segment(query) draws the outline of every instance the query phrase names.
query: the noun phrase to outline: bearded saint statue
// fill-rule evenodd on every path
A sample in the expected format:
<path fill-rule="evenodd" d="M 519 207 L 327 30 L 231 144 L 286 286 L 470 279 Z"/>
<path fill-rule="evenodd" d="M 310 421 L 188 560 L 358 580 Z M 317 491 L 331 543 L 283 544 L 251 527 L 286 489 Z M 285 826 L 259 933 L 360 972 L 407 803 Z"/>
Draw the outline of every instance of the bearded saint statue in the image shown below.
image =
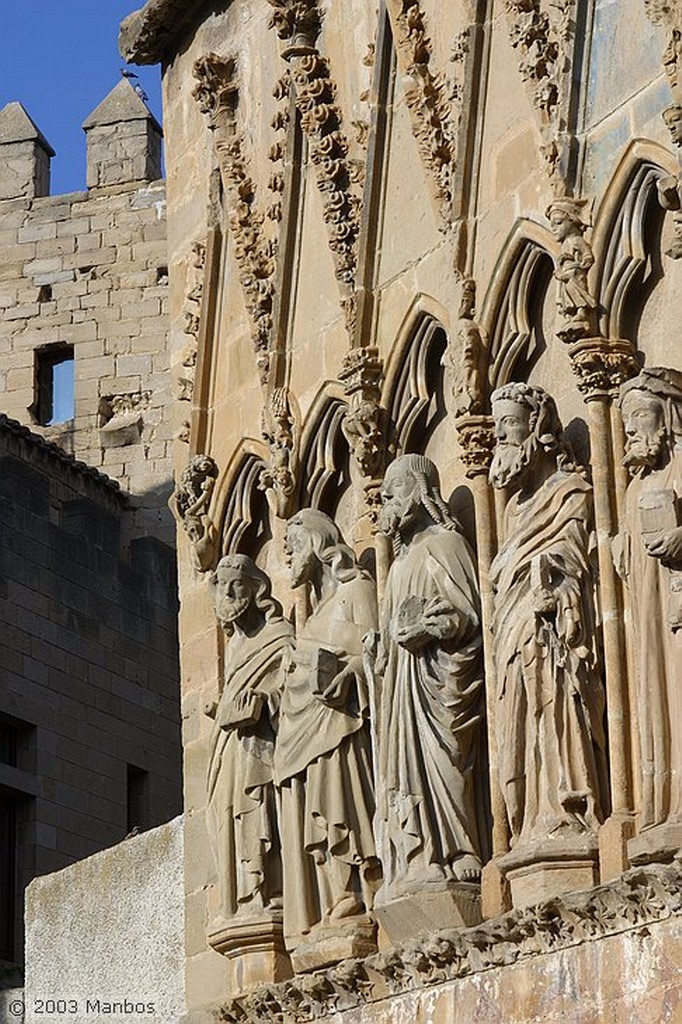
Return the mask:
<path fill-rule="evenodd" d="M 272 597 L 269 577 L 246 555 L 237 554 L 222 557 L 212 578 L 215 614 L 222 629 L 229 640 L 225 657 L 224 682 L 211 734 L 207 787 L 207 825 L 218 876 L 219 910 L 217 918 L 209 924 L 209 943 L 219 949 L 231 927 L 268 918 L 282 922 L 282 870 L 273 781 L 275 695 L 282 659 L 293 643 L 293 628 L 283 617 L 281 605 Z"/>
<path fill-rule="evenodd" d="M 626 434 L 625 464 L 632 479 L 627 490 L 622 531 L 614 544 L 617 568 L 628 585 L 632 631 L 628 631 L 634 656 L 640 747 L 641 781 L 640 835 L 632 843 L 631 855 L 636 860 L 657 859 L 671 854 L 682 845 L 682 526 L 680 522 L 680 501 L 682 494 L 682 372 L 666 368 L 648 368 L 622 385 L 619 403 Z"/>
<path fill-rule="evenodd" d="M 554 400 L 543 389 L 524 383 L 511 383 L 492 393 L 496 446 L 489 475 L 493 486 L 513 491 L 505 510 L 504 542 L 490 569 L 494 593 L 493 640 L 496 669 L 498 754 L 500 781 L 510 826 L 512 850 L 555 839 L 583 842 L 594 838 L 605 813 L 606 758 L 603 720 L 604 696 L 595 640 L 594 576 L 592 561 L 592 489 L 575 463 L 563 433 Z"/>
<path fill-rule="evenodd" d="M 377 900 L 383 904 L 419 893 L 437 893 L 480 882 L 482 825 L 479 802 L 475 798 L 476 773 L 486 774 L 479 756 L 484 709 L 479 587 L 472 551 L 441 495 L 437 468 L 427 457 L 409 453 L 396 459 L 388 468 L 381 488 L 382 506 L 377 527 L 394 541 L 395 558 L 388 574 L 381 612 L 381 629 L 374 671 L 380 692 L 375 727 L 378 750 L 378 789 L 377 834 L 385 880 Z"/>

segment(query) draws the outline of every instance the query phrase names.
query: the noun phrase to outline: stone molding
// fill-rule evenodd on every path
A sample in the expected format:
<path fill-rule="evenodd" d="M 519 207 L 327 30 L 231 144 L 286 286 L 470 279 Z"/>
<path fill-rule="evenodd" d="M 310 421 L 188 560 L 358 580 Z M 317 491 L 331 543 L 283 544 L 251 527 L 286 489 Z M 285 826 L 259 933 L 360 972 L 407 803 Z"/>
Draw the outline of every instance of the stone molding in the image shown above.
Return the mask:
<path fill-rule="evenodd" d="M 417 0 L 389 0 L 389 11 L 394 28 L 396 50 L 408 84 L 406 88 L 406 102 L 412 118 L 415 137 L 441 216 L 441 228 L 446 229 L 452 219 L 453 185 L 455 165 L 455 139 L 452 116 L 453 110 L 444 73 L 432 69 L 432 44 L 428 35 L 425 14 Z M 453 51 L 453 60 L 462 63 L 466 54 L 466 44 L 463 35 Z M 461 113 L 461 102 L 453 108 L 458 120 Z"/>
<path fill-rule="evenodd" d="M 562 895 L 529 908 L 517 909 L 501 917 L 466 930 L 444 930 L 411 941 L 398 948 L 364 959 L 345 960 L 334 968 L 281 983 L 263 986 L 220 1007 L 215 1017 L 226 1024 L 301 1024 L 379 1001 L 400 994 L 457 979 L 632 930 L 682 914 L 682 865 L 677 861 L 669 865 L 654 865 L 630 870 L 613 882 L 587 891 Z"/>

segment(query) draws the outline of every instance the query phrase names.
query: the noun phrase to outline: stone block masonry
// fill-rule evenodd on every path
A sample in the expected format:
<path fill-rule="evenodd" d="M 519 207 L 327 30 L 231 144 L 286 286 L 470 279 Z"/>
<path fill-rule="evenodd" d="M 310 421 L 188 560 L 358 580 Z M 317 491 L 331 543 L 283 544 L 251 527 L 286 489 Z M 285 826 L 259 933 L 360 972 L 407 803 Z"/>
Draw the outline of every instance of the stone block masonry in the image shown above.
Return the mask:
<path fill-rule="evenodd" d="M 115 478 L 132 499 L 127 528 L 130 536 L 150 535 L 174 544 L 174 525 L 166 503 L 172 487 L 171 449 L 173 432 L 168 413 L 171 397 L 167 299 L 168 283 L 164 182 L 160 178 L 161 129 L 126 79 L 121 81 L 86 120 L 89 191 L 49 196 L 49 167 L 36 186 L 36 164 L 52 155 L 51 148 L 18 102 L 0 111 L 0 147 L 8 158 L 0 169 L 0 410 L 54 441 L 82 460 Z M 50 422 L 41 412 L 41 360 L 61 354 L 74 359 L 74 392 L 72 416 L 62 422 Z M 9 161 L 16 148 L 23 159 Z"/>
<path fill-rule="evenodd" d="M 126 550 L 121 539 L 128 500 L 117 484 L 6 417 L 0 415 L 0 728 L 10 736 L 8 764 L 0 763 L 0 789 L 11 800 L 17 849 L 17 877 L 14 959 L 19 961 L 21 945 L 20 891 L 34 876 L 54 871 L 122 840 L 135 826 L 143 830 L 162 823 L 180 812 L 181 798 L 175 567 L 174 551 L 154 537 L 133 539 Z"/>

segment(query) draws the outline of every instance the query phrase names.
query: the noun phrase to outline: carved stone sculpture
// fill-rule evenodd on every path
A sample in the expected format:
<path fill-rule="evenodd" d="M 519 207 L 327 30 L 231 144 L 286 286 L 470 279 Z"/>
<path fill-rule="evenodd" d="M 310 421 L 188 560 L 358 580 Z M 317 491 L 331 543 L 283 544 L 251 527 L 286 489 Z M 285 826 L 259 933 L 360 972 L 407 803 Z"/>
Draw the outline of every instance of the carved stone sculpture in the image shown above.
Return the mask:
<path fill-rule="evenodd" d="M 383 483 L 379 529 L 393 539 L 396 555 L 388 575 L 381 613 L 381 632 L 374 671 L 381 682 L 376 727 L 378 754 L 378 840 L 385 880 L 377 898 L 377 913 L 393 942 L 428 927 L 473 923 L 478 917 L 478 884 L 481 870 L 479 832 L 473 787 L 483 711 L 479 593 L 472 553 L 441 496 L 437 468 L 421 455 L 404 455 L 390 465 Z"/>
<path fill-rule="evenodd" d="M 449 346 L 444 357 L 444 363 L 450 370 L 451 374 L 455 416 L 480 415 L 483 411 L 483 406 L 485 395 L 485 356 L 481 329 L 474 319 L 476 296 L 476 284 L 472 278 L 466 278 L 463 283 L 461 300 L 455 336 L 456 342 L 454 346 Z"/>
<path fill-rule="evenodd" d="M 620 406 L 626 431 L 625 464 L 632 478 L 627 491 L 622 532 L 615 543 L 616 565 L 628 585 L 632 626 L 634 630 L 635 671 L 640 744 L 641 774 L 640 835 L 629 843 L 630 857 L 636 860 L 665 859 L 682 845 L 682 522 L 679 509 L 682 496 L 682 372 L 670 369 L 651 367 L 621 386 Z"/>
<path fill-rule="evenodd" d="M 499 777 L 510 825 L 512 850 L 500 868 L 508 870 L 515 906 L 534 901 L 540 896 L 593 885 L 597 831 L 606 811 L 603 791 L 607 777 L 603 723 L 604 699 L 596 648 L 592 564 L 592 488 L 577 468 L 563 432 L 554 401 L 542 388 L 513 382 L 492 393 L 492 405 L 497 442 L 489 477 L 495 487 L 514 490 L 505 510 L 504 541 L 490 569 L 495 595 L 493 638 L 496 669 Z M 529 863 L 539 866 L 535 877 L 527 872 Z"/>
<path fill-rule="evenodd" d="M 293 628 L 283 617 L 281 605 L 272 597 L 269 577 L 247 556 L 239 554 L 222 557 L 213 576 L 215 615 L 229 640 L 224 664 L 224 685 L 215 714 L 211 737 L 207 784 L 207 823 L 217 874 L 219 899 L 217 913 L 209 925 L 208 942 L 218 951 L 231 956 L 245 956 L 251 946 L 272 946 L 271 980 L 288 976 L 288 964 L 282 941 L 282 871 L 273 777 L 274 742 L 273 712 L 278 703 L 275 692 L 283 655 L 293 646 Z"/>
<path fill-rule="evenodd" d="M 665 253 L 673 259 L 682 259 L 682 175 L 670 175 L 659 179 L 657 186 L 659 201 L 663 208 L 673 213 L 673 237 L 670 247 Z M 669 130 L 674 145 L 679 148 L 682 144 L 682 106 L 674 103 L 663 112 L 663 118 Z"/>
<path fill-rule="evenodd" d="M 285 667 L 275 767 L 281 794 L 281 821 L 284 871 L 284 913 L 285 937 L 296 971 L 308 971 L 350 956 L 365 955 L 374 948 L 374 927 L 368 916 L 373 901 L 373 886 L 378 870 L 372 827 L 374 808 L 367 688 L 362 661 L 362 637 L 376 627 L 376 605 L 373 582 L 360 566 L 332 520 L 319 510 L 303 509 L 287 522 L 286 546 L 293 587 L 310 584 L 313 610 L 306 623 L 297 629 L 295 651 Z"/>
<path fill-rule="evenodd" d="M 598 304 L 588 287 L 588 272 L 594 262 L 593 250 L 583 236 L 588 226 L 583 219 L 587 200 L 563 198 L 551 203 L 546 212 L 553 234 L 561 246 L 555 269 L 555 276 L 559 284 L 557 306 L 563 322 L 556 333 L 566 344 L 597 335 L 597 320 Z"/>
<path fill-rule="evenodd" d="M 209 515 L 209 508 L 219 469 L 212 457 L 204 454 L 197 454 L 192 457 L 180 476 L 179 481 L 169 504 L 177 520 L 182 526 L 190 541 L 192 558 L 195 567 L 201 571 L 208 570 L 213 557 L 216 540 L 216 531 Z"/>

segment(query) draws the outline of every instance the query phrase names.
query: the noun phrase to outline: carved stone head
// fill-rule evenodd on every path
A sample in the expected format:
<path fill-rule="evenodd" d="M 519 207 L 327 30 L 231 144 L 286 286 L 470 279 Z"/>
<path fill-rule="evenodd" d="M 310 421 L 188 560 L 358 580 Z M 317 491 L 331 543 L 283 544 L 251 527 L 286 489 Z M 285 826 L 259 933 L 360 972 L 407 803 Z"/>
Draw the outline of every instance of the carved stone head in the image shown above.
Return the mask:
<path fill-rule="evenodd" d="M 234 630 L 236 624 L 243 623 L 248 616 L 253 621 L 260 618 L 261 624 L 274 617 L 282 617 L 282 606 L 272 597 L 270 578 L 247 556 L 240 553 L 222 557 L 210 581 L 214 591 L 214 607 L 216 616 L 223 630 L 230 636 Z"/>
<path fill-rule="evenodd" d="M 575 470 L 574 458 L 569 446 L 563 435 L 563 430 L 554 399 L 542 388 L 522 382 L 512 382 L 496 390 L 491 397 L 496 443 L 489 476 L 491 483 L 497 488 L 504 488 L 521 482 L 524 476 L 533 469 L 538 460 L 548 454 L 555 459 L 558 469 Z"/>
<path fill-rule="evenodd" d="M 326 566 L 339 583 L 352 578 L 361 571 L 357 564 L 353 550 L 345 543 L 338 527 L 327 514 L 317 509 L 307 508 L 301 510 L 288 520 L 285 543 L 285 553 L 289 567 L 293 588 L 315 580 L 320 566 Z"/>
<path fill-rule="evenodd" d="M 423 455 L 407 454 L 397 458 L 387 469 L 381 489 L 382 508 L 378 518 L 378 529 L 394 539 L 404 539 L 422 524 L 426 526 L 436 523 L 450 529 L 459 529 L 441 495 L 439 474 L 436 465 Z"/>
<path fill-rule="evenodd" d="M 651 469 L 662 468 L 668 461 L 673 450 L 682 443 L 682 373 L 674 369 L 656 367 L 642 370 L 637 376 L 627 381 L 621 388 L 619 404 L 624 423 L 626 438 L 624 463 L 632 476 L 640 475 Z"/>
<path fill-rule="evenodd" d="M 678 146 L 682 146 L 682 106 L 674 104 L 665 109 L 662 114 L 665 123 L 669 130 L 674 145 Z"/>
<path fill-rule="evenodd" d="M 584 219 L 587 200 L 565 198 L 556 200 L 548 206 L 546 213 L 552 232 L 558 241 L 562 242 L 572 235 L 583 234 L 588 227 Z"/>

